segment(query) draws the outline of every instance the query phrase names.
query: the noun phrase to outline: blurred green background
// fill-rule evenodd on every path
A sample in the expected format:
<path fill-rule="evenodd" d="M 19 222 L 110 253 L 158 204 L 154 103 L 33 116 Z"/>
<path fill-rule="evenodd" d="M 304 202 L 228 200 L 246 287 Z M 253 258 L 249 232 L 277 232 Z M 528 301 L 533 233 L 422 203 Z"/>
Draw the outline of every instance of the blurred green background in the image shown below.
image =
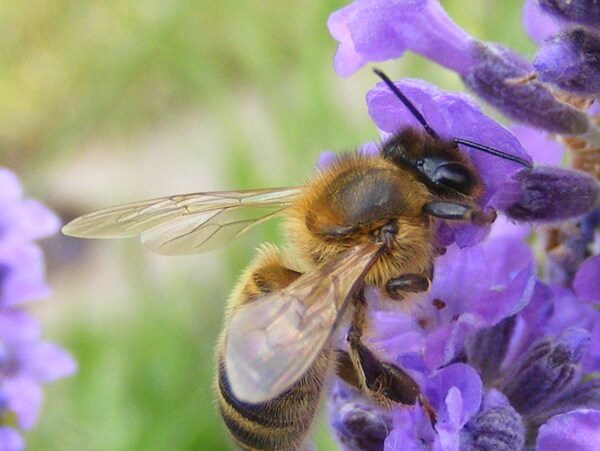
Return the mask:
<path fill-rule="evenodd" d="M 298 185 L 312 173 L 315 160 L 321 150 L 351 150 L 364 141 L 377 140 L 377 132 L 368 117 L 364 97 L 377 80 L 367 67 L 348 79 L 338 78 L 331 68 L 336 44 L 325 27 L 327 16 L 347 2 L 306 0 L 301 2 L 153 0 L 24 0 L 0 2 L 0 35 L 3 45 L 0 69 L 0 164 L 18 172 L 28 196 L 41 200 L 68 220 L 79 214 L 121 202 L 184 192 Z M 24 436 L 31 450 L 226 450 L 232 448 L 210 394 L 214 369 L 213 346 L 221 325 L 224 302 L 239 273 L 252 258 L 255 246 L 262 241 L 282 242 L 276 224 L 269 224 L 229 248 L 202 255 L 183 257 L 154 256 L 135 240 L 88 242 L 57 236 L 44 241 L 52 298 L 31 307 L 44 324 L 45 336 L 69 349 L 79 362 L 79 373 L 46 387 L 46 397 L 38 426 Z M 474 36 L 506 44 L 530 56 L 534 48 L 520 29 L 520 2 L 477 1 L 464 8 L 463 1 L 442 1 L 452 18 Z M 462 90 L 457 76 L 415 55 L 379 65 L 393 77 L 421 77 L 447 89 Z M 317 429 L 318 450 L 334 449 L 322 420 Z"/>

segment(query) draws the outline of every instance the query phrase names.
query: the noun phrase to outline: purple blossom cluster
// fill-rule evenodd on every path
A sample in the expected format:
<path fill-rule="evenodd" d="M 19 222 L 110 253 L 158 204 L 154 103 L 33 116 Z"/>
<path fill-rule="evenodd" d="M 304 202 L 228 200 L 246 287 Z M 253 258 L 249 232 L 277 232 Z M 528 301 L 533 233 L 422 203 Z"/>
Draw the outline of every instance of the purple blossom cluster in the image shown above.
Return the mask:
<path fill-rule="evenodd" d="M 73 358 L 56 344 L 42 341 L 39 322 L 23 308 L 29 303 L 50 294 L 44 279 L 43 254 L 34 241 L 56 232 L 59 226 L 58 217 L 35 200 L 23 199 L 20 184 L 14 174 L 0 167 L 0 451 L 17 451 L 24 448 L 23 440 L 18 431 L 31 429 L 36 423 L 42 398 L 41 385 L 74 373 L 76 366 Z"/>
<path fill-rule="evenodd" d="M 436 0 L 357 0 L 331 15 L 328 24 L 332 36 L 340 42 L 333 65 L 340 75 L 348 76 L 369 62 L 397 58 L 410 49 L 458 73 L 468 89 L 515 121 L 508 130 L 485 115 L 467 95 L 444 92 L 419 79 L 395 82 L 442 139 L 458 138 L 486 145 L 534 163 L 530 168 L 460 145 L 478 169 L 487 188 L 480 205 L 503 213 L 491 227 L 439 227 L 438 240 L 449 248 L 446 254 L 437 258 L 431 291 L 416 298 L 414 311 L 398 313 L 386 306 L 377 290 L 366 291 L 373 325 L 369 346 L 411 374 L 437 414 L 434 424 L 421 406 L 399 406 L 387 411 L 339 380 L 334 383 L 329 402 L 330 425 L 342 449 L 347 450 L 591 450 L 600 449 L 600 307 L 600 186 L 594 174 L 559 166 L 564 156 L 562 141 L 549 138 L 549 134 L 579 138 L 588 152 L 598 155 L 595 165 L 600 167 L 600 132 L 593 116 L 593 101 L 600 93 L 600 8 L 595 0 L 525 0 L 524 27 L 539 46 L 533 64 L 506 47 L 477 40 L 455 25 Z M 367 96 L 370 115 L 385 137 L 407 126 L 419 127 L 419 123 L 385 85 L 379 84 Z M 565 98 L 575 96 L 578 102 L 566 103 Z"/>

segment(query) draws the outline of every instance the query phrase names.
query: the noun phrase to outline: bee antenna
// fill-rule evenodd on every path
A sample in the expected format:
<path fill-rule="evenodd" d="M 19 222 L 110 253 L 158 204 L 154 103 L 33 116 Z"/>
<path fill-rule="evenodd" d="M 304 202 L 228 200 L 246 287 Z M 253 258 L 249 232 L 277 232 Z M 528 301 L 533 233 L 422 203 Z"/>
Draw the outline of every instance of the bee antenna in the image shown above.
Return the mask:
<path fill-rule="evenodd" d="M 390 89 L 401 101 L 409 110 L 418 121 L 422 125 L 424 129 L 432 138 L 436 139 L 440 139 L 438 135 L 431 127 L 427 122 L 424 117 L 411 102 L 399 89 L 389 78 L 384 72 L 376 68 L 373 68 L 373 72 L 382 79 L 382 80 Z"/>
<path fill-rule="evenodd" d="M 432 129 L 423 116 L 411 102 L 389 78 L 384 72 L 376 68 L 373 68 L 373 72 L 381 78 L 382 80 L 389 88 L 401 101 L 409 110 L 422 126 L 427 133 L 434 139 L 440 139 L 438 134 Z M 456 138 L 452 141 L 456 144 L 461 144 L 468 147 L 485 152 L 492 155 L 517 163 L 528 168 L 533 168 L 532 164 L 526 160 L 516 156 L 508 154 L 493 148 L 489 147 L 467 140 Z"/>
<path fill-rule="evenodd" d="M 456 144 L 461 144 L 468 147 L 488 153 L 507 160 L 512 161 L 530 169 L 533 168 L 533 164 L 526 160 L 521 158 L 498 150 L 493 148 L 489 147 L 470 141 L 456 138 L 452 140 Z"/>

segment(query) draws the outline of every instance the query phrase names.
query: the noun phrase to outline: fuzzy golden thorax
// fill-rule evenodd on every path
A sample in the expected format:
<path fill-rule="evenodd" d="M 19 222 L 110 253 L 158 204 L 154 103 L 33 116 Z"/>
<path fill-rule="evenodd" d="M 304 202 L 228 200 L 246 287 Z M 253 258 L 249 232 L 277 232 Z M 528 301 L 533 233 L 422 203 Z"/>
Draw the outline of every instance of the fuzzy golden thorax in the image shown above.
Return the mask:
<path fill-rule="evenodd" d="M 297 201 L 291 206 L 285 233 L 297 255 L 311 265 L 319 265 L 358 244 L 370 241 L 382 226 L 395 223 L 398 231 L 386 251 L 369 272 L 365 280 L 367 284 L 383 285 L 390 279 L 406 273 L 425 273 L 430 270 L 435 252 L 433 222 L 423 211 L 423 206 L 434 198 L 412 171 L 400 167 L 382 158 L 353 154 L 341 158 L 318 174 L 306 185 Z"/>

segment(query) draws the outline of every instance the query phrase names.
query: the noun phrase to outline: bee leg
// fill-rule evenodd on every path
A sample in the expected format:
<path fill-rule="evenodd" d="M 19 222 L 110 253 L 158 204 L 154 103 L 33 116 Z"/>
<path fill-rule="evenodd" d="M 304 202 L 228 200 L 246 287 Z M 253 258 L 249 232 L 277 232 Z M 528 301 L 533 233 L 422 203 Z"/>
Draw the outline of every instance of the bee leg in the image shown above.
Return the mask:
<path fill-rule="evenodd" d="M 388 296 L 395 300 L 400 300 L 405 297 L 406 294 L 428 291 L 431 284 L 431 275 L 413 274 L 404 274 L 400 276 L 387 281 L 385 288 Z"/>
<path fill-rule="evenodd" d="M 392 401 L 404 404 L 413 404 L 417 401 L 420 390 L 418 385 L 408 374 L 398 367 L 388 362 L 383 362 L 362 343 L 362 333 L 367 325 L 367 309 L 363 291 L 353 298 L 355 308 L 352 323 L 346 338 L 349 346 L 349 352 L 348 356 L 341 355 L 342 359 L 338 368 L 342 378 L 355 386 L 357 385 L 370 393 L 376 399 L 385 405 Z"/>
<path fill-rule="evenodd" d="M 410 375 L 397 366 L 389 362 L 380 361 L 376 355 L 365 346 L 356 331 L 351 329 L 347 338 L 351 351 L 360 366 L 359 380 L 364 378 L 364 385 L 375 398 L 386 404 L 390 401 L 411 405 L 415 404 L 419 398 L 420 392 L 420 388 Z"/>
<path fill-rule="evenodd" d="M 413 405 L 417 400 L 430 420 L 433 428 L 437 420 L 437 416 L 427 397 L 421 393 L 418 384 L 407 374 L 400 368 L 388 362 L 379 362 L 381 366 L 379 372 L 369 372 L 369 379 L 367 379 L 367 375 L 361 366 L 360 375 L 353 360 L 347 351 L 336 349 L 337 359 L 337 368 L 336 373 L 339 378 L 359 391 L 365 391 L 364 387 L 361 383 L 361 376 L 363 379 L 363 383 L 366 387 L 379 402 L 385 406 L 390 404 L 390 401 Z M 386 379 L 391 382 L 387 384 L 393 388 L 391 389 L 376 391 L 380 387 L 383 380 L 384 384 Z M 369 389 L 369 385 L 375 389 L 376 390 Z M 383 395 L 384 400 L 380 399 Z"/>
<path fill-rule="evenodd" d="M 497 215 L 494 209 L 485 210 L 485 211 L 472 206 L 453 202 L 439 201 L 434 201 L 424 205 L 424 211 L 430 215 L 441 219 L 452 220 L 467 220 L 473 223 L 473 224 L 482 226 L 493 223 Z"/>
<path fill-rule="evenodd" d="M 361 378 L 352 359 L 347 351 L 339 349 L 335 349 L 336 359 L 336 373 L 339 378 L 356 389 L 364 392 L 364 390 L 361 384 Z"/>
<path fill-rule="evenodd" d="M 355 309 L 351 326 L 346 337 L 350 351 L 336 350 L 337 358 L 337 375 L 348 384 L 368 394 L 379 403 L 388 408 L 394 403 L 398 403 L 406 405 L 413 405 L 418 401 L 434 425 L 436 415 L 426 396 L 421 393 L 419 386 L 409 374 L 393 363 L 381 360 L 362 343 L 362 331 L 367 327 L 367 309 L 363 291 L 353 298 Z"/>

